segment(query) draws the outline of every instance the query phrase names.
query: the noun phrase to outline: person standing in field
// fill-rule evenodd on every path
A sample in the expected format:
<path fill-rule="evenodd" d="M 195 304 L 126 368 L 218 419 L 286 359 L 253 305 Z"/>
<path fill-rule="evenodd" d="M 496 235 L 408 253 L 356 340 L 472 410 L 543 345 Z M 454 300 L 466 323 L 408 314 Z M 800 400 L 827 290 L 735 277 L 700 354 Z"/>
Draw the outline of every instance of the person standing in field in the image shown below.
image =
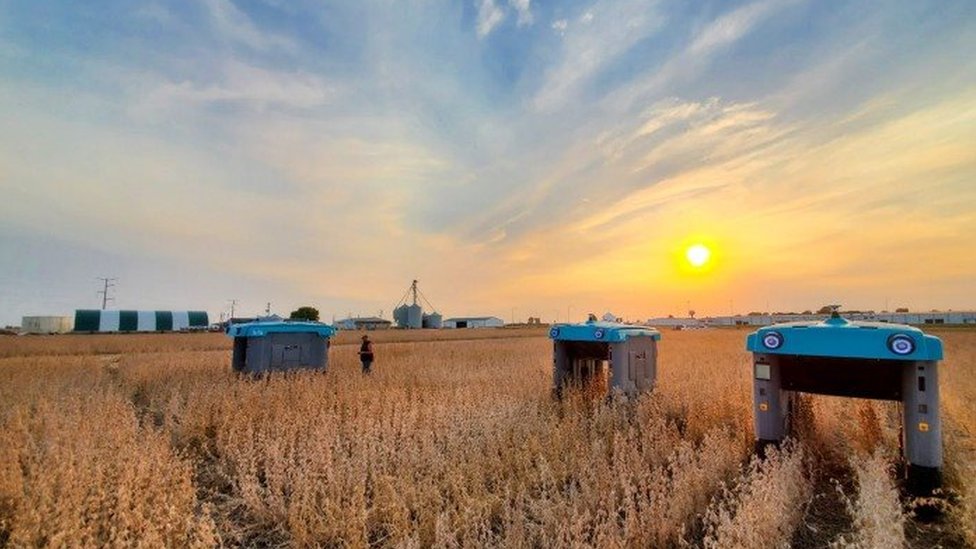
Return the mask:
<path fill-rule="evenodd" d="M 368 335 L 363 335 L 361 347 L 359 353 L 362 365 L 362 374 L 371 374 L 371 368 L 374 358 L 373 347 Z"/>

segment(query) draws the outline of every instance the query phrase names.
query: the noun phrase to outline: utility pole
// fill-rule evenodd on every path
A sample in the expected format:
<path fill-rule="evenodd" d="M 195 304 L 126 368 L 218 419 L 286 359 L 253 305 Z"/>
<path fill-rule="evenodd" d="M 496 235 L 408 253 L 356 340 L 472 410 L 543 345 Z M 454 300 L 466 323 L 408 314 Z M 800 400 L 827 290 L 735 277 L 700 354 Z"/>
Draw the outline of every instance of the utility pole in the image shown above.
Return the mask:
<path fill-rule="evenodd" d="M 117 282 L 118 278 L 99 277 L 98 280 L 103 281 L 103 289 L 96 293 L 102 295 L 102 310 L 105 310 L 109 301 L 114 301 L 114 297 L 109 297 L 109 290 L 117 285 L 114 283 Z"/>
<path fill-rule="evenodd" d="M 230 317 L 231 321 L 234 318 L 235 314 L 235 308 L 238 301 L 237 299 L 231 299 L 230 301 L 229 299 L 230 305 Z"/>
<path fill-rule="evenodd" d="M 267 315 L 265 316 L 270 316 L 271 312 L 271 303 L 267 301 L 265 313 Z"/>

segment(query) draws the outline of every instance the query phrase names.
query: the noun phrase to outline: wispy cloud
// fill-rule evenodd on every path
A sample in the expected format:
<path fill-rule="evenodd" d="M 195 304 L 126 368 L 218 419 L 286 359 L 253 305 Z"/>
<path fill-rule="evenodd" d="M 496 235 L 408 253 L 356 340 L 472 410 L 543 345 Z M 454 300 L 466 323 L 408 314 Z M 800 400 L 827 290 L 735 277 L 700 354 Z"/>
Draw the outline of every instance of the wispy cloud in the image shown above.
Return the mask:
<path fill-rule="evenodd" d="M 496 4 L 494 0 L 481 0 L 478 5 L 477 28 L 477 33 L 480 38 L 483 38 L 491 33 L 494 28 L 504 20 L 505 14 L 503 10 Z"/>
<path fill-rule="evenodd" d="M 532 25 L 534 21 L 534 16 L 531 9 L 531 0 L 509 0 L 509 4 L 517 11 L 517 26 L 523 26 Z"/>
<path fill-rule="evenodd" d="M 235 6 L 232 0 L 203 0 L 217 31 L 229 41 L 257 50 L 264 51 L 278 49 L 289 51 L 294 51 L 298 48 L 295 40 L 287 36 L 259 29 L 245 13 Z"/>
<path fill-rule="evenodd" d="M 615 90 L 606 97 L 603 104 L 616 110 L 629 108 L 634 104 L 668 91 L 670 87 L 693 78 L 696 74 L 705 69 L 713 57 L 745 37 L 765 20 L 778 10 L 798 4 L 798 0 L 760 0 L 737 8 L 726 14 L 719 17 L 694 34 L 689 43 L 681 52 L 673 56 L 655 70 L 632 82 Z"/>
<path fill-rule="evenodd" d="M 157 113 L 185 106 L 197 107 L 212 104 L 234 104 L 260 110 L 272 107 L 297 108 L 306 109 L 322 105 L 333 99 L 337 92 L 336 87 L 327 83 L 322 77 L 302 71 L 279 71 L 264 69 L 231 59 L 222 64 L 217 74 L 210 76 L 207 81 L 199 83 L 188 81 L 163 83 L 146 95 L 136 108 L 137 112 Z"/>
<path fill-rule="evenodd" d="M 558 60 L 546 73 L 546 77 L 533 99 L 533 104 L 537 110 L 545 112 L 556 110 L 575 98 L 580 88 L 609 64 L 623 56 L 639 41 L 660 29 L 664 19 L 656 1 L 625 0 L 620 2 L 599 2 L 582 15 L 589 18 L 586 25 L 574 27 L 566 34 Z M 565 31 L 568 25 L 560 24 L 557 30 Z"/>
<path fill-rule="evenodd" d="M 775 11 L 797 1 L 794 0 L 761 0 L 737 8 L 708 24 L 693 40 L 688 49 L 689 55 L 702 55 L 713 51 L 726 45 L 731 44 L 742 38 L 763 20 Z"/>

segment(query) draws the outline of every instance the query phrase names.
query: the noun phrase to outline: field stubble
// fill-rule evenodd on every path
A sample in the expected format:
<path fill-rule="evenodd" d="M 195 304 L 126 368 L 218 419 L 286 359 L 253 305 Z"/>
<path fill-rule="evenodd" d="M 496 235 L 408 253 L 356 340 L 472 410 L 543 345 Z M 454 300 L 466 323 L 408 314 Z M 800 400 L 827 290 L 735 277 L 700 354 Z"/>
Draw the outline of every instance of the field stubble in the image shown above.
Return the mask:
<path fill-rule="evenodd" d="M 582 390 L 557 403 L 550 398 L 551 346 L 539 331 L 488 331 L 454 340 L 408 341 L 403 333 L 378 336 L 376 372 L 361 377 L 353 345 L 334 345 L 330 372 L 244 381 L 230 373 L 227 342 L 208 335 L 32 338 L 21 349 L 0 348 L 0 488 L 0 542 L 13 546 L 249 545 L 450 547 L 455 546 L 693 546 L 716 547 L 924 545 L 935 537 L 946 546 L 974 542 L 973 408 L 976 380 L 971 371 L 976 333 L 946 333 L 948 363 L 943 378 L 949 484 L 959 497 L 941 531 L 918 529 L 899 497 L 890 466 L 897 451 L 897 410 L 890 404 L 859 401 L 852 407 L 833 398 L 808 399 L 810 422 L 799 441 L 764 461 L 752 460 L 750 368 L 739 331 L 667 332 L 660 354 L 658 390 L 634 402 L 600 399 Z"/>

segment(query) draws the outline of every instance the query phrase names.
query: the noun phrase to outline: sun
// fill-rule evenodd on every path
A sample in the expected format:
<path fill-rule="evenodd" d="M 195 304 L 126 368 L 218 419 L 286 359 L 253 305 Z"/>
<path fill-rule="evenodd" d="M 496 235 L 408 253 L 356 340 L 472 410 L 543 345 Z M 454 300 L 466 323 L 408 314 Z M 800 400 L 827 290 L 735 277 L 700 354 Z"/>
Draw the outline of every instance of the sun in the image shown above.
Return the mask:
<path fill-rule="evenodd" d="M 685 253 L 686 258 L 693 267 L 699 268 L 705 266 L 708 262 L 712 253 L 704 244 L 695 244 L 689 247 L 688 247 Z"/>

